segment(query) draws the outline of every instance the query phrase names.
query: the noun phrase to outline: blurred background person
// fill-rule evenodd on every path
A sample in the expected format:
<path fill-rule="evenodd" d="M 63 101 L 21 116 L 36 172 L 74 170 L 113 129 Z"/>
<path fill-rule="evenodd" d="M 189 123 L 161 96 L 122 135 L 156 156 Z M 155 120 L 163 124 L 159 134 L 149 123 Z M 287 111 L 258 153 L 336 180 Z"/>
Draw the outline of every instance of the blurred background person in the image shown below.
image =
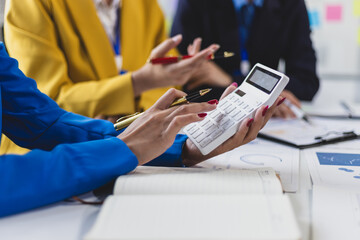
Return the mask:
<path fill-rule="evenodd" d="M 166 34 L 163 14 L 156 0 L 81 0 L 77 1 L 67 0 L 8 0 L 6 4 L 5 17 L 5 40 L 9 55 L 19 60 L 20 67 L 27 76 L 36 79 L 39 89 L 53 99 L 65 110 L 91 117 L 106 119 L 114 122 L 118 117 L 147 109 L 171 86 L 183 85 L 194 72 L 195 65 L 183 63 L 173 64 L 167 66 L 146 64 L 147 57 L 161 57 L 181 42 L 181 36 L 177 36 L 166 42 L 164 46 L 151 55 L 152 49 L 166 39 Z M 1 153 L 22 153 L 27 151 L 18 148 L 4 137 L 2 144 Z M 227 86 L 231 82 L 227 82 L 222 85 Z"/>
<path fill-rule="evenodd" d="M 228 59 L 220 59 L 215 61 L 220 68 L 236 82 L 241 83 L 253 65 L 259 62 L 277 70 L 281 59 L 285 64 L 285 73 L 289 76 L 290 81 L 282 95 L 300 108 L 300 100 L 312 100 L 319 88 L 319 79 L 316 73 L 316 58 L 310 37 L 310 29 L 308 15 L 304 0 L 180 0 L 178 4 L 172 28 L 171 35 L 182 34 L 184 39 L 177 49 L 183 54 L 187 53 L 189 44 L 191 44 L 194 38 L 201 37 L 203 47 L 214 42 L 221 46 L 220 51 L 228 51 L 236 53 L 235 57 Z M 292 111 L 284 104 L 277 114 L 283 117 L 295 117 Z M 203 75 L 202 71 L 197 71 L 198 76 Z"/>

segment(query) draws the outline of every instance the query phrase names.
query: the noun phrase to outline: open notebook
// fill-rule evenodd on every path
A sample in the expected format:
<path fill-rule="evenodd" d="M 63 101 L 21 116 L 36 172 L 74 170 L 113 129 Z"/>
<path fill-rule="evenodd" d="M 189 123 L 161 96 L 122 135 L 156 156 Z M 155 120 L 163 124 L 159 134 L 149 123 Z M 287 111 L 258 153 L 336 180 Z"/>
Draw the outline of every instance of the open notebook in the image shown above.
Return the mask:
<path fill-rule="evenodd" d="M 138 167 L 135 171 L 127 175 L 119 177 L 116 182 L 113 196 L 108 197 L 103 206 L 95 224 L 85 238 L 89 240 L 102 239 L 106 240 L 115 239 L 297 239 L 301 238 L 289 199 L 282 192 L 281 184 L 272 169 L 243 170 L 188 168 Z"/>

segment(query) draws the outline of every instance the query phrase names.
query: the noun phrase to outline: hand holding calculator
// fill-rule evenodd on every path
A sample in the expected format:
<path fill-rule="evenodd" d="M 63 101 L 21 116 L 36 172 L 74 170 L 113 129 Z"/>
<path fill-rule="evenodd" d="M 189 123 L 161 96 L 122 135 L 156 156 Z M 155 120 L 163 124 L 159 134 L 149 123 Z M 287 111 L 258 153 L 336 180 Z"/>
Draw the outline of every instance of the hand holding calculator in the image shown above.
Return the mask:
<path fill-rule="evenodd" d="M 242 84 L 234 91 L 220 101 L 216 109 L 210 112 L 205 119 L 199 122 L 190 124 L 185 127 L 184 131 L 190 139 L 199 149 L 202 154 L 206 155 L 212 151 L 236 133 L 241 122 L 248 117 L 253 117 L 257 109 L 264 105 L 272 105 L 288 83 L 289 79 L 286 75 L 258 63 L 252 69 Z"/>

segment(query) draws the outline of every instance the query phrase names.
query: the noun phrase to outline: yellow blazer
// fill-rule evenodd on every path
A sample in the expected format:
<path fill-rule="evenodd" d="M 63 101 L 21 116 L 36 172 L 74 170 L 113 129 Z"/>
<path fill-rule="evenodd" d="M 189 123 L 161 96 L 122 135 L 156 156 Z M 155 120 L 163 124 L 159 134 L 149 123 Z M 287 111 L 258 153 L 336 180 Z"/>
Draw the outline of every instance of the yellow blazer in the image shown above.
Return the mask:
<path fill-rule="evenodd" d="M 112 46 L 98 17 L 93 0 L 7 0 L 5 12 L 5 42 L 10 55 L 18 60 L 20 68 L 26 75 L 36 80 L 40 90 L 55 100 L 65 110 L 91 117 L 101 114 L 106 115 L 112 115 L 132 113 L 142 108 L 147 109 L 165 92 L 167 88 L 152 90 L 142 94 L 137 106 L 133 93 L 131 72 L 142 67 L 145 63 L 152 49 L 166 38 L 165 23 L 162 12 L 156 0 L 122 0 L 120 30 L 123 61 L 123 69 L 130 72 L 120 76 L 117 71 Z M 19 150 L 12 151 L 11 146 L 3 141 L 1 153 L 19 152 Z"/>

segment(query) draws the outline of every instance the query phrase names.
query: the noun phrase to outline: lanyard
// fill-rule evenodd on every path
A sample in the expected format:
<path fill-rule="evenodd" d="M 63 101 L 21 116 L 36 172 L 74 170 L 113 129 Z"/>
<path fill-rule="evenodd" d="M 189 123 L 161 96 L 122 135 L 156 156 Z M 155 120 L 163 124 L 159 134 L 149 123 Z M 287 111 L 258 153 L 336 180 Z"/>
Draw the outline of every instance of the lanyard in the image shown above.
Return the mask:
<path fill-rule="evenodd" d="M 122 9 L 118 8 L 117 13 L 116 23 L 115 30 L 115 38 L 112 42 L 113 48 L 116 55 L 120 55 L 121 53 L 120 33 L 120 20 L 121 10 Z"/>

